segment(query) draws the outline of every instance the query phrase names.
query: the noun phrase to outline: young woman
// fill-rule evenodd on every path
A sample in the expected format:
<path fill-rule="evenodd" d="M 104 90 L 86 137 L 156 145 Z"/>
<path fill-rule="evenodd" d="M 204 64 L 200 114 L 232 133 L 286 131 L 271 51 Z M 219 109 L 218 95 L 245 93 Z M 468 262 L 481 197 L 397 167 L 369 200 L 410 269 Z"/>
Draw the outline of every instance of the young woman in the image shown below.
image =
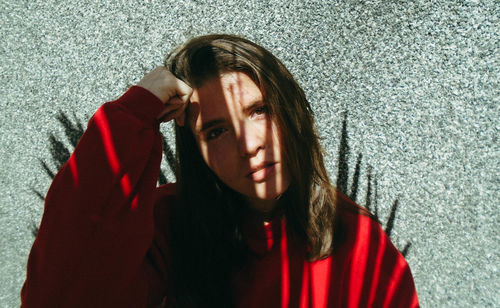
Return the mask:
<path fill-rule="evenodd" d="M 226 35 L 211 35 L 192 39 L 169 56 L 164 67 L 156 68 L 117 100 L 103 105 L 90 120 L 88 127 L 71 157 L 57 175 L 47 195 L 43 218 L 28 261 L 27 278 L 21 293 L 22 307 L 383 307 L 418 307 L 418 302 L 412 277 L 407 263 L 369 213 L 334 190 L 328 178 L 310 107 L 301 88 L 281 62 L 265 49 L 243 38 Z M 176 119 L 177 183 L 156 187 L 162 151 L 159 123 Z"/>

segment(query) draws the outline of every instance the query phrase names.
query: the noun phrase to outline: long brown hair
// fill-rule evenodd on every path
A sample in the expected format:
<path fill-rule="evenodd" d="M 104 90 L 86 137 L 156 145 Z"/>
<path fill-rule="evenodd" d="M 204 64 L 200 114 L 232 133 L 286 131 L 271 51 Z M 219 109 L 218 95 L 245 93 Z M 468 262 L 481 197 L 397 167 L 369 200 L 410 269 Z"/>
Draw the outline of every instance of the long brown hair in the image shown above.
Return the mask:
<path fill-rule="evenodd" d="M 292 181 L 287 191 L 281 198 L 289 231 L 307 244 L 309 260 L 315 260 L 329 256 L 333 247 L 336 200 L 336 193 L 328 178 L 323 159 L 323 152 L 314 123 L 312 111 L 303 91 L 283 64 L 266 49 L 246 39 L 231 35 L 209 35 L 195 38 L 173 51 L 166 59 L 165 64 L 171 72 L 194 88 L 200 88 L 207 80 L 228 72 L 244 72 L 259 86 L 271 114 L 277 122 L 286 151 L 284 159 Z M 240 226 L 244 198 L 221 182 L 204 162 L 189 126 L 181 127 L 176 125 L 177 167 L 176 171 L 178 203 L 172 216 L 172 251 L 175 270 L 173 292 L 179 306 L 194 306 L 211 303 L 220 307 L 231 306 L 230 275 L 233 270 L 245 262 L 246 246 L 241 239 Z"/>

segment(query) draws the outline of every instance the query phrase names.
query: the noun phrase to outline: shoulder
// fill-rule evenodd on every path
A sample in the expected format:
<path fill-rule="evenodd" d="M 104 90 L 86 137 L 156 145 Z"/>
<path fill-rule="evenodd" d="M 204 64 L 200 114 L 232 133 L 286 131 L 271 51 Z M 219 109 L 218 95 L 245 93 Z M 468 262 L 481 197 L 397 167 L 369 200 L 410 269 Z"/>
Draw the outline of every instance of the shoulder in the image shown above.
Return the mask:
<path fill-rule="evenodd" d="M 380 224 L 368 211 L 349 199 L 344 195 L 338 192 L 337 199 L 338 205 L 337 209 L 338 229 L 341 238 L 331 257 L 343 259 L 345 274 L 348 279 L 349 289 L 358 295 L 361 301 L 367 300 L 367 304 L 384 307 L 402 306 L 414 307 L 418 306 L 418 302 L 412 275 L 407 262 L 385 233 Z"/>
<path fill-rule="evenodd" d="M 337 230 L 340 234 L 340 241 L 339 245 L 355 246 L 368 244 L 372 241 L 379 242 L 387 237 L 380 224 L 372 214 L 366 209 L 356 203 L 340 192 L 337 192 Z"/>
<path fill-rule="evenodd" d="M 356 260 L 360 258 L 374 258 L 383 253 L 384 258 L 390 258 L 395 263 L 405 262 L 403 257 L 392 243 L 382 228 L 380 224 L 376 219 L 369 211 L 357 204 L 341 193 L 337 193 L 337 230 L 339 238 L 337 245 L 338 249 L 348 254 L 352 260 Z"/>

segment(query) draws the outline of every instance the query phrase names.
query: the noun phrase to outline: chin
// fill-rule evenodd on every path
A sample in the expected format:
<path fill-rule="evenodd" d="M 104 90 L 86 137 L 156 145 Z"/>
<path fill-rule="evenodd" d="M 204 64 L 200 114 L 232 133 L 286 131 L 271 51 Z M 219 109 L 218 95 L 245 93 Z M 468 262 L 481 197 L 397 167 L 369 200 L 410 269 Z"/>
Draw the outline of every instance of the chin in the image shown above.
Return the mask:
<path fill-rule="evenodd" d="M 257 185 L 254 192 L 254 197 L 258 199 L 266 200 L 279 199 L 287 189 L 289 185 L 285 186 L 281 185 L 277 187 L 269 187 L 265 185 Z"/>

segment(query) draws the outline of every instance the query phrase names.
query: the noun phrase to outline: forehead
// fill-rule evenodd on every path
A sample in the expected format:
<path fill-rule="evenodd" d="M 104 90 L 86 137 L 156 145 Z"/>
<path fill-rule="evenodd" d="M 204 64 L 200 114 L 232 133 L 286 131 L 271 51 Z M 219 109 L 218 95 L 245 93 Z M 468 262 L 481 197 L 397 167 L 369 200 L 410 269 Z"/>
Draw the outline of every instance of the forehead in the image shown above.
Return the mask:
<path fill-rule="evenodd" d="M 203 84 L 203 86 L 194 90 L 190 100 L 190 104 L 188 114 L 189 123 L 194 132 L 199 132 L 203 123 L 209 121 L 220 118 L 227 119 L 233 115 L 241 113 L 248 106 L 263 99 L 262 94 L 259 88 L 247 74 L 240 72 L 231 72 L 211 79 Z"/>

